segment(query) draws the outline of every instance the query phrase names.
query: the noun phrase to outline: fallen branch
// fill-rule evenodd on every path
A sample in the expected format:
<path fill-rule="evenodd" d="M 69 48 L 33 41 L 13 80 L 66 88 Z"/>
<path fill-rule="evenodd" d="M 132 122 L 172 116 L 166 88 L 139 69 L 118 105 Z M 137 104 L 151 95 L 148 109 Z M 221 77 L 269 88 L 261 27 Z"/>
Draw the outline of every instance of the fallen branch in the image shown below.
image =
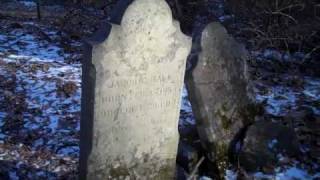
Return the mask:
<path fill-rule="evenodd" d="M 196 165 L 194 169 L 190 175 L 187 180 L 192 180 L 194 177 L 200 165 L 201 165 L 205 158 L 202 156 L 202 157 Z"/>
<path fill-rule="evenodd" d="M 309 57 L 316 51 L 320 49 L 320 46 L 318 46 L 314 48 L 308 53 L 307 53 L 302 61 L 304 63 L 308 57 Z"/>
<path fill-rule="evenodd" d="M 295 22 L 297 24 L 298 24 L 297 20 L 288 14 L 278 11 L 272 12 L 264 11 L 268 14 L 275 15 L 280 15 L 288 18 Z"/>

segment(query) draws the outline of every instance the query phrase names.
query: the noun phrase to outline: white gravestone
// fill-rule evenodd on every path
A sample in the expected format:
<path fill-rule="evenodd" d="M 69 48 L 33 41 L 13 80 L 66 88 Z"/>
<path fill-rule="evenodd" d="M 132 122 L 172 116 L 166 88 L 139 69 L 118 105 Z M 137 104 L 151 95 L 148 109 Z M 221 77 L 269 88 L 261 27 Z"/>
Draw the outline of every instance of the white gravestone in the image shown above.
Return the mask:
<path fill-rule="evenodd" d="M 180 105 L 180 96 L 183 84 L 186 59 L 191 47 L 191 40 L 181 33 L 179 25 L 172 17 L 171 11 L 165 0 L 136 0 L 127 7 L 120 25 L 113 25 L 107 39 L 103 43 L 92 45 L 92 68 L 84 67 L 84 75 L 84 81 L 92 80 L 95 82 L 84 82 L 83 96 L 90 94 L 88 84 L 94 86 L 92 94 L 94 98 L 83 97 L 82 107 L 83 109 L 81 127 L 82 134 L 87 134 L 85 129 L 90 127 L 88 122 L 92 121 L 91 139 L 82 135 L 81 140 L 81 164 L 80 171 L 85 170 L 86 178 L 90 180 L 123 179 L 173 179 L 175 172 L 175 161 L 179 136 L 178 131 L 178 124 Z M 92 120 L 90 116 L 90 107 L 92 110 Z M 86 146 L 90 146 L 90 150 L 86 150 Z"/>

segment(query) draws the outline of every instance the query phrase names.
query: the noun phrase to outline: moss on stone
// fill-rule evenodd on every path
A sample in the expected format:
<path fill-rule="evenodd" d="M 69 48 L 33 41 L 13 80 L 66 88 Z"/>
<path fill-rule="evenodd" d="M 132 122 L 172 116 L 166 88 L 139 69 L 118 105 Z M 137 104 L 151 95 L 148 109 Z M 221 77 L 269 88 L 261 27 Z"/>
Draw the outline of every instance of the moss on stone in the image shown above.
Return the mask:
<path fill-rule="evenodd" d="M 220 117 L 222 121 L 222 125 L 224 129 L 228 130 L 230 128 L 231 124 L 231 120 L 224 115 L 220 116 Z"/>
<path fill-rule="evenodd" d="M 224 143 L 217 143 L 216 148 L 216 162 L 220 175 L 221 179 L 222 178 L 224 177 L 224 173 L 228 167 L 229 163 L 228 152 L 228 145 Z"/>
<path fill-rule="evenodd" d="M 157 158 L 152 158 L 151 159 L 149 155 L 145 155 L 142 159 L 136 159 L 135 163 L 134 163 L 129 167 L 121 163 L 117 165 L 111 166 L 106 167 L 106 166 L 100 168 L 100 169 L 88 174 L 88 179 L 115 179 L 119 180 L 128 178 L 131 179 L 139 179 L 142 177 L 149 179 L 159 180 L 168 179 L 175 179 L 175 161 L 172 159 L 165 160 L 161 160 Z"/>
<path fill-rule="evenodd" d="M 128 168 L 121 166 L 117 167 L 116 168 L 114 167 L 110 168 L 110 176 L 113 177 L 118 177 L 125 176 L 123 177 L 130 176 L 130 173 L 128 172 Z"/>
<path fill-rule="evenodd" d="M 171 179 L 175 179 L 175 173 L 171 173 L 173 172 L 172 169 L 175 168 L 175 164 L 174 166 L 168 166 L 161 168 L 159 172 L 159 176 L 154 179 L 156 180 Z"/>
<path fill-rule="evenodd" d="M 227 104 L 226 102 L 222 104 L 221 109 L 223 112 L 227 112 L 228 111 Z"/>
<path fill-rule="evenodd" d="M 221 122 L 223 129 L 227 130 L 231 127 L 231 123 L 232 123 L 231 119 L 230 119 L 225 115 L 226 113 L 225 114 L 226 110 L 225 107 L 223 107 L 219 110 L 218 110 L 216 114 L 217 116 L 221 121 Z"/>
<path fill-rule="evenodd" d="M 263 108 L 262 106 L 258 104 L 251 103 L 241 108 L 240 109 L 239 114 L 240 112 L 240 116 L 242 119 L 244 124 L 247 125 L 253 123 L 256 116 L 263 113 Z"/>

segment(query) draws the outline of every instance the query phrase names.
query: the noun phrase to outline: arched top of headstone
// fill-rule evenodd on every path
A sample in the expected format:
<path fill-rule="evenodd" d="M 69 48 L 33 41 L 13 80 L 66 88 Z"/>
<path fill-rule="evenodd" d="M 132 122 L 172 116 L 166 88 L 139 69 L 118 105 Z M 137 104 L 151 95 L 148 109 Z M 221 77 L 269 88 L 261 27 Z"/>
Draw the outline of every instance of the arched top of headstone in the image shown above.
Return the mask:
<path fill-rule="evenodd" d="M 165 0 L 135 0 L 127 9 L 122 19 L 121 26 L 122 31 L 121 36 L 123 42 L 130 43 L 130 47 L 126 48 L 126 55 L 132 58 L 136 55 L 138 55 L 140 59 L 142 55 L 135 52 L 138 51 L 143 52 L 142 58 L 150 59 L 154 58 L 158 58 L 166 56 L 174 44 L 174 36 L 179 27 L 177 24 L 173 25 L 173 21 L 170 7 L 167 4 Z M 149 56 L 152 54 L 153 57 Z"/>
<path fill-rule="evenodd" d="M 202 46 L 206 46 L 202 43 L 207 43 L 208 41 L 209 38 L 211 42 L 213 41 L 215 43 L 220 43 L 224 41 L 222 40 L 228 39 L 230 38 L 227 31 L 220 23 L 216 22 L 211 22 L 213 23 L 209 23 L 204 29 L 202 33 L 202 39 L 201 37 Z"/>
<path fill-rule="evenodd" d="M 229 35 L 225 27 L 223 26 L 218 22 L 213 22 L 208 24 L 205 28 L 202 33 L 201 42 L 202 51 L 204 51 L 200 54 L 211 54 L 210 57 L 211 55 L 212 62 L 217 63 L 221 60 L 220 56 L 226 56 L 224 57 L 242 62 L 243 62 L 243 60 L 248 58 L 247 52 L 242 44 L 239 44 L 233 37 Z"/>
<path fill-rule="evenodd" d="M 122 20 L 121 24 L 126 28 L 133 28 L 131 27 L 132 25 L 135 29 L 139 29 L 142 30 L 146 27 L 145 31 L 151 28 L 154 29 L 164 29 L 164 27 L 167 27 L 172 25 L 172 15 L 170 7 L 168 5 L 165 0 L 135 0 L 127 9 L 122 19 Z"/>
<path fill-rule="evenodd" d="M 107 39 L 110 36 L 112 25 L 114 26 L 118 25 L 124 28 L 121 28 L 129 31 L 127 33 L 135 32 L 148 33 L 149 35 L 162 34 L 169 34 L 173 31 L 172 27 L 172 23 L 179 24 L 177 21 L 173 22 L 173 18 L 171 10 L 169 6 L 165 0 L 120 0 L 116 4 L 109 20 L 107 21 L 103 21 L 99 26 L 99 30 L 89 39 L 86 40 L 93 45 L 101 43 Z"/>
<path fill-rule="evenodd" d="M 164 0 L 147 0 L 136 2 L 139 0 L 119 0 L 115 6 L 110 18 L 110 22 L 113 24 L 117 24 L 120 25 L 123 18 L 124 20 L 125 18 L 125 14 L 129 14 L 127 11 L 127 10 L 130 5 L 131 9 L 135 9 L 139 11 L 141 11 L 137 13 L 148 14 L 152 13 L 150 10 L 150 13 L 147 13 L 142 9 L 150 7 L 150 5 L 153 5 L 153 10 L 155 10 L 155 8 L 160 9 L 167 11 L 170 16 L 172 16 L 172 14 L 168 5 Z M 133 5 L 131 7 L 131 4 L 135 4 Z"/>
<path fill-rule="evenodd" d="M 146 73 L 149 71 L 160 71 L 164 69 L 159 68 L 156 70 L 151 68 L 150 64 L 153 64 L 162 62 L 173 63 L 174 57 L 179 55 L 183 51 L 189 51 L 189 45 L 190 39 L 181 33 L 180 27 L 177 21 L 173 19 L 170 7 L 165 0 L 136 0 L 127 7 L 120 24 L 113 24 L 107 39 L 102 44 L 97 44 L 93 51 L 102 51 L 105 53 L 92 53 L 103 55 L 103 57 L 93 59 L 103 59 L 107 60 L 114 59 L 119 59 L 119 61 L 113 61 L 111 67 L 118 67 L 114 69 L 110 68 L 110 75 L 125 74 L 129 76 L 136 74 L 141 74 Z M 102 67 L 103 62 L 93 62 L 93 63 L 102 65 L 96 67 Z"/>

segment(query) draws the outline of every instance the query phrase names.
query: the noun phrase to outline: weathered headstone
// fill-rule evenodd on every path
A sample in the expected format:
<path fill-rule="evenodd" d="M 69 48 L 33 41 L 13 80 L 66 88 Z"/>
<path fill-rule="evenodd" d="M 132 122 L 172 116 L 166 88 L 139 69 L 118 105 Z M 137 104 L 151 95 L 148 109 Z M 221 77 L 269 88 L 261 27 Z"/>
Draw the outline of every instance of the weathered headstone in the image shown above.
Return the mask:
<path fill-rule="evenodd" d="M 197 62 L 189 72 L 188 70 L 186 81 L 192 107 L 197 123 L 199 135 L 204 146 L 209 153 L 209 158 L 213 161 L 217 162 L 218 168 L 222 171 L 226 168 L 228 160 L 228 154 L 234 145 L 236 137 L 245 126 L 252 118 L 250 115 L 250 102 L 247 90 L 246 60 L 248 56 L 245 48 L 238 44 L 233 38 L 229 36 L 225 28 L 218 23 L 211 23 L 206 27 L 202 33 L 201 42 L 201 50 Z"/>
<path fill-rule="evenodd" d="M 83 71 L 84 80 L 83 91 L 81 130 L 81 139 L 80 178 L 94 180 L 119 179 L 173 179 L 175 172 L 175 161 L 178 143 L 178 126 L 180 99 L 184 76 L 186 59 L 191 47 L 191 40 L 182 34 L 178 23 L 173 21 L 171 11 L 165 0 L 136 0 L 127 7 L 121 21 L 121 25 L 113 25 L 107 39 L 102 43 L 94 45 L 92 49 L 92 64 L 85 64 Z"/>

